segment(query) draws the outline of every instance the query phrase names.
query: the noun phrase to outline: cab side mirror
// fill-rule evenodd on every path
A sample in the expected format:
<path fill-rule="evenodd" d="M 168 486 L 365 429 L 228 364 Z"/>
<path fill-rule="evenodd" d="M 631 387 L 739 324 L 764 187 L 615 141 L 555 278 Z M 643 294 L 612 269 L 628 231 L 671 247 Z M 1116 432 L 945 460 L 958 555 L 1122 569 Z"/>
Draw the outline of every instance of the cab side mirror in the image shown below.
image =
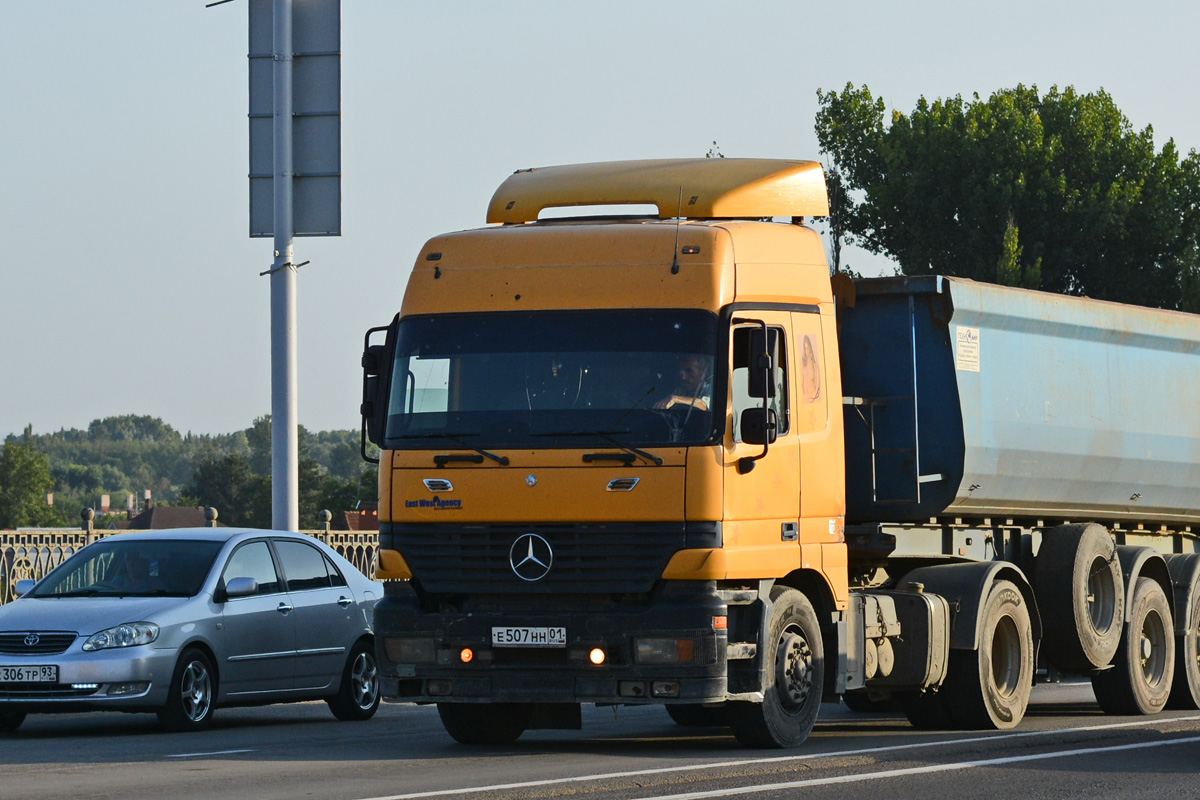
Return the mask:
<path fill-rule="evenodd" d="M 378 459 L 367 455 L 367 441 L 381 447 L 387 419 L 389 381 L 397 318 L 390 326 L 370 328 L 364 338 L 364 349 L 361 363 L 363 371 L 362 402 L 359 409 L 362 419 L 360 452 L 365 461 L 379 463 Z M 371 344 L 371 335 L 387 331 L 387 344 Z"/>
<path fill-rule="evenodd" d="M 18 581 L 17 581 L 14 587 L 14 596 L 19 597 L 26 595 L 33 589 L 36 584 L 36 581 L 29 579 L 23 579 Z"/>
<path fill-rule="evenodd" d="M 775 371 L 779 366 L 776 362 L 776 355 L 778 351 L 778 330 L 771 328 L 757 328 L 749 331 L 749 350 L 747 366 L 748 392 L 749 396 L 757 398 L 767 398 L 774 397 L 776 388 Z"/>
<path fill-rule="evenodd" d="M 777 416 L 774 409 L 764 409 L 759 407 L 745 409 L 742 413 L 740 423 L 741 438 L 743 442 L 749 444 L 763 445 L 774 443 L 777 437 Z"/>

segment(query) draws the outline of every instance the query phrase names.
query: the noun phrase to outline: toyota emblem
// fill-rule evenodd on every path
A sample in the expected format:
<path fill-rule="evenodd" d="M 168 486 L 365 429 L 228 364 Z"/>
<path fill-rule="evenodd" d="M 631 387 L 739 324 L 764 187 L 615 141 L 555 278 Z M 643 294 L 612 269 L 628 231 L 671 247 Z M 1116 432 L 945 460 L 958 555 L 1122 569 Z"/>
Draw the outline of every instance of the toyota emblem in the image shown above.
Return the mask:
<path fill-rule="evenodd" d="M 509 555 L 511 568 L 518 577 L 527 582 L 537 582 L 549 574 L 553 561 L 552 548 L 546 539 L 534 533 L 527 533 L 518 537 L 511 546 Z"/>
<path fill-rule="evenodd" d="M 40 636 L 35 633 L 31 633 L 25 637 L 24 642 L 25 646 L 33 647 L 37 645 L 40 641 Z"/>

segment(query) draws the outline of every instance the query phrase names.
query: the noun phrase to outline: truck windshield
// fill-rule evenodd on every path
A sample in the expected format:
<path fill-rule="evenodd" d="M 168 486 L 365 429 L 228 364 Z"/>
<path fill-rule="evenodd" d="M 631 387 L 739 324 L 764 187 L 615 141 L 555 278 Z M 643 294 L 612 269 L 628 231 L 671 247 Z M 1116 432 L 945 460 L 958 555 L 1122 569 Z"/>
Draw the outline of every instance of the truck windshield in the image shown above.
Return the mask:
<path fill-rule="evenodd" d="M 713 385 L 717 322 L 712 313 L 692 310 L 503 313 L 406 318 L 399 324 L 385 444 L 390 450 L 441 447 L 596 447 L 686 444 L 708 442 L 714 434 Z"/>

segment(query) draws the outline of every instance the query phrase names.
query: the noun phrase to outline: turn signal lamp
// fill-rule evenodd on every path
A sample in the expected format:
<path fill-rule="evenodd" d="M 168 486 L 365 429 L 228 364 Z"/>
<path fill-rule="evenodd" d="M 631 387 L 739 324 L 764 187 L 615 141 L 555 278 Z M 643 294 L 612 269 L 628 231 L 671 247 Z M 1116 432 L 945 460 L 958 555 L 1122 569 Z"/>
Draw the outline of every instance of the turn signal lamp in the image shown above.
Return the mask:
<path fill-rule="evenodd" d="M 460 653 L 460 659 L 463 664 L 469 663 L 473 660 L 474 656 L 474 651 L 470 648 L 463 648 Z"/>

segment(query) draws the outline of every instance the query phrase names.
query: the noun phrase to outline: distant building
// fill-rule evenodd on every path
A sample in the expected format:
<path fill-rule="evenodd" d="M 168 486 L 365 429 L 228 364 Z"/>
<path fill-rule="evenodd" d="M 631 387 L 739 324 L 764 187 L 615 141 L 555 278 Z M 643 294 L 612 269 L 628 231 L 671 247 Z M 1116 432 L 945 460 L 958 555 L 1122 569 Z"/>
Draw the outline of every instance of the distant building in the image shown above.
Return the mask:
<path fill-rule="evenodd" d="M 356 510 L 339 512 L 333 516 L 330 525 L 331 530 L 356 531 L 379 531 L 378 508 L 378 501 L 360 501 Z"/>
<path fill-rule="evenodd" d="M 150 501 L 144 511 L 130 519 L 112 523 L 111 528 L 123 530 L 157 530 L 196 527 L 207 527 L 204 507 L 182 507 L 156 506 Z M 217 527 L 226 527 L 226 525 L 218 520 Z"/>

